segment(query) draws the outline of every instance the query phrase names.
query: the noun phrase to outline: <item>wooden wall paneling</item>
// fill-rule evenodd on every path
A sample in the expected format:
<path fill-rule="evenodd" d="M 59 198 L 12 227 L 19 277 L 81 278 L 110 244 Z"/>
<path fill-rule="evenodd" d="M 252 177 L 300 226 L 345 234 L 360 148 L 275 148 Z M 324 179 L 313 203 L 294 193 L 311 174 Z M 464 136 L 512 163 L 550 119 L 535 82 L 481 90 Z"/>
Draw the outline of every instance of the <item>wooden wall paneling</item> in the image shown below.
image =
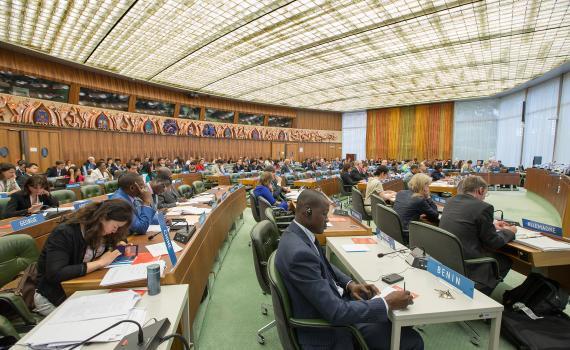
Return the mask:
<path fill-rule="evenodd" d="M 339 112 L 333 112 L 297 109 L 297 117 L 293 124 L 295 128 L 307 129 L 330 130 L 342 130 L 342 114 Z"/>
<path fill-rule="evenodd" d="M 278 159 L 285 158 L 285 143 L 283 142 L 272 142 L 271 145 L 271 158 L 274 159 Z"/>
<path fill-rule="evenodd" d="M 16 165 L 18 160 L 22 159 L 20 137 L 20 131 L 7 128 L 0 128 L 0 148 L 6 147 L 8 153 L 5 158 L 0 155 L 0 162 L 7 162 Z"/>

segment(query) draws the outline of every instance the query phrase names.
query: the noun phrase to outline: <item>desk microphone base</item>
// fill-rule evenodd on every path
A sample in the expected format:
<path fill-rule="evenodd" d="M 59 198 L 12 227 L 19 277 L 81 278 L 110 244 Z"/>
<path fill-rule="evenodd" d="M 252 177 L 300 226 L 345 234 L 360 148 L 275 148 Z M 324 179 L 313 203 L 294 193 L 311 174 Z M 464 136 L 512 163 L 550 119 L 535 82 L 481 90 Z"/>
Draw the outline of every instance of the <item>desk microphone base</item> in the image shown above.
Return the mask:
<path fill-rule="evenodd" d="M 165 334 L 170 324 L 169 320 L 165 318 L 143 328 L 144 342 L 142 345 L 138 345 L 138 330 L 124 337 L 118 344 L 114 349 L 117 350 L 147 350 L 156 349 L 160 343 L 160 339 L 165 336 Z"/>

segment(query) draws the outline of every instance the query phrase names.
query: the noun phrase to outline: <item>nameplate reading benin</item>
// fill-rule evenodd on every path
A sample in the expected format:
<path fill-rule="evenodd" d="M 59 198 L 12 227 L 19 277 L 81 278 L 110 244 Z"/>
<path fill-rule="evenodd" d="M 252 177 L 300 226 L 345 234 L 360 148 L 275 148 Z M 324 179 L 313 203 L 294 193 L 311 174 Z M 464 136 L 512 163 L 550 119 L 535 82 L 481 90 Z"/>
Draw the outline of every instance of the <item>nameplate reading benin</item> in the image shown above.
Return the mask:
<path fill-rule="evenodd" d="M 474 293 L 474 282 L 466 277 L 453 270 L 446 266 L 440 263 L 436 260 L 432 258 L 428 258 L 427 270 L 435 276 L 447 282 L 462 292 L 469 297 L 473 299 Z"/>

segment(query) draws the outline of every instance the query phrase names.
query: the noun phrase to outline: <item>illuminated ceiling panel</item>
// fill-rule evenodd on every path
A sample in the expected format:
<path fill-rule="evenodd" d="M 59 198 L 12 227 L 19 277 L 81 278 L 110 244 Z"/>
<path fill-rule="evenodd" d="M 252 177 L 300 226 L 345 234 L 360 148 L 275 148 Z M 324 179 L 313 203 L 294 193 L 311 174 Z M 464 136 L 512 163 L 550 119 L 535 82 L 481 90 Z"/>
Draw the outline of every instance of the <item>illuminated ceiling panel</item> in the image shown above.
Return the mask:
<path fill-rule="evenodd" d="M 264 103 L 340 111 L 482 97 L 505 91 L 540 75 L 568 61 L 570 56 L 570 2 L 553 0 L 471 1 L 462 0 L 324 1 L 265 0 L 197 1 L 150 0 L 64 1 L 10 1 L 7 11 L 0 11 L 0 40 L 58 57 L 130 77 L 202 93 Z"/>

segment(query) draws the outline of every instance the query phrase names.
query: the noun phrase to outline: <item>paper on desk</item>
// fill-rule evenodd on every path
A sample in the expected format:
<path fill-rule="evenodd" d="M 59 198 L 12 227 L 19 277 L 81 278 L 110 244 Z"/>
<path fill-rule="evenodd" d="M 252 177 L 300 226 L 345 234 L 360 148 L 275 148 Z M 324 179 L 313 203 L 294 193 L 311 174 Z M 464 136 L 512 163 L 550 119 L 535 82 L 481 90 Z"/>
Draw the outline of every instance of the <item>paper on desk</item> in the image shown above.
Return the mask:
<path fill-rule="evenodd" d="M 148 245 L 146 247 L 147 250 L 151 253 L 153 257 L 158 257 L 162 255 L 167 255 L 168 253 L 165 243 L 161 242 L 156 244 Z M 174 250 L 175 253 L 181 251 L 182 249 L 181 247 L 174 242 L 172 242 L 172 246 Z"/>
<path fill-rule="evenodd" d="M 194 204 L 201 203 L 206 203 L 210 201 L 215 199 L 215 196 L 213 195 L 203 195 L 205 196 L 200 196 L 192 198 L 187 202 L 186 203 Z"/>
<path fill-rule="evenodd" d="M 161 228 L 160 225 L 149 225 L 149 226 L 146 232 L 148 233 L 149 232 L 161 232 Z"/>
<path fill-rule="evenodd" d="M 530 238 L 541 237 L 542 235 L 538 232 L 534 231 L 521 227 L 517 227 L 517 231 L 515 235 L 515 240 L 525 239 Z"/>
<path fill-rule="evenodd" d="M 517 242 L 530 247 L 544 251 L 557 251 L 570 250 L 570 244 L 566 242 L 560 240 L 556 240 L 545 236 L 538 237 L 521 239 L 517 239 Z"/>
<path fill-rule="evenodd" d="M 173 208 L 168 211 L 166 215 L 169 216 L 193 215 L 199 215 L 203 213 L 204 211 L 207 215 L 208 214 L 210 213 L 212 209 L 210 208 L 203 208 L 188 206 L 184 206 L 186 207 L 179 207 Z"/>
<path fill-rule="evenodd" d="M 92 295 L 69 299 L 58 308 L 58 312 L 50 319 L 50 323 L 63 323 L 84 320 L 96 319 L 128 314 L 129 310 L 133 308 L 137 302 L 141 299 L 140 295 L 130 290 L 123 292 Z"/>
<path fill-rule="evenodd" d="M 160 264 L 161 278 L 164 274 L 164 272 L 166 265 L 166 261 L 161 260 L 157 262 L 146 263 L 133 265 L 129 265 L 124 267 L 120 267 L 109 269 L 100 283 L 101 286 L 106 286 L 130 282 L 133 281 L 143 280 L 147 278 L 147 266 L 153 264 Z"/>
<path fill-rule="evenodd" d="M 334 227 L 332 226 L 334 225 L 329 222 L 327 222 L 326 226 L 329 227 Z"/>
<path fill-rule="evenodd" d="M 403 288 L 397 285 L 391 285 L 393 286 L 388 286 L 382 290 L 380 294 L 374 297 L 372 299 L 380 297 L 384 298 L 385 297 L 393 292 L 398 291 L 403 291 Z M 414 292 L 410 292 L 410 294 L 412 297 L 412 299 L 419 297 L 419 294 L 418 294 Z"/>
<path fill-rule="evenodd" d="M 345 244 L 341 247 L 347 252 L 365 252 L 369 251 L 369 249 L 366 245 L 360 244 Z"/>

